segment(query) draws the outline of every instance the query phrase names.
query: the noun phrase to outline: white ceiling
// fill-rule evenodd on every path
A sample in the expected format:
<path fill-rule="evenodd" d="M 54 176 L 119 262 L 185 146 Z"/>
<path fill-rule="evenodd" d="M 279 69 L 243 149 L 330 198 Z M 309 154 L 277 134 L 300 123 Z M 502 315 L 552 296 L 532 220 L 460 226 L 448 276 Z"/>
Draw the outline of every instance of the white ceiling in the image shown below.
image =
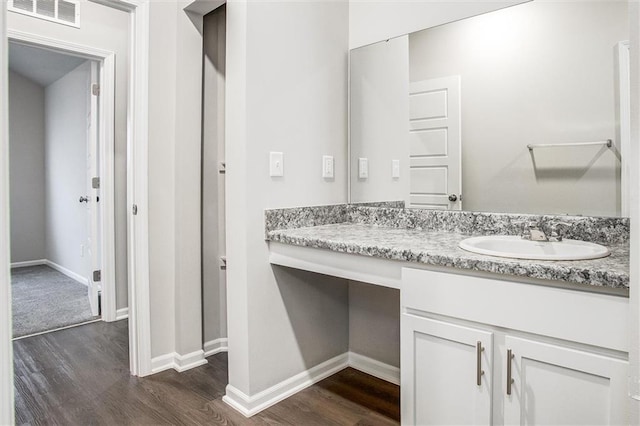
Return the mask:
<path fill-rule="evenodd" d="M 54 82 L 83 63 L 85 59 L 46 50 L 34 47 L 13 43 L 9 43 L 9 69 L 45 87 Z"/>

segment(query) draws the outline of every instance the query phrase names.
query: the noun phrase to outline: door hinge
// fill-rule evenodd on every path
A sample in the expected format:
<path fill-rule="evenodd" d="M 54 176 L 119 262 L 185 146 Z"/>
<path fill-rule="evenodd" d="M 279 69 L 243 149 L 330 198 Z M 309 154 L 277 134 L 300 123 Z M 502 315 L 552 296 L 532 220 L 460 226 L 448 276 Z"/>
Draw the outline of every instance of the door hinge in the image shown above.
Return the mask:
<path fill-rule="evenodd" d="M 91 89 L 93 95 L 95 96 L 99 96 L 100 94 L 100 85 L 98 84 L 92 84 Z"/>
<path fill-rule="evenodd" d="M 220 162 L 219 167 L 219 173 L 221 174 L 225 174 L 226 172 L 226 163 L 224 162 Z"/>
<path fill-rule="evenodd" d="M 221 256 L 220 259 L 220 269 L 222 270 L 226 270 L 227 266 L 227 260 L 226 256 Z"/>
<path fill-rule="evenodd" d="M 92 188 L 95 189 L 99 189 L 100 187 L 100 177 L 93 177 L 92 180 Z"/>
<path fill-rule="evenodd" d="M 133 204 L 132 209 L 133 215 L 137 215 L 138 211 L 138 207 L 137 204 Z"/>
<path fill-rule="evenodd" d="M 100 282 L 101 280 L 101 270 L 96 270 L 94 271 L 93 272 L 93 281 L 96 282 Z"/>

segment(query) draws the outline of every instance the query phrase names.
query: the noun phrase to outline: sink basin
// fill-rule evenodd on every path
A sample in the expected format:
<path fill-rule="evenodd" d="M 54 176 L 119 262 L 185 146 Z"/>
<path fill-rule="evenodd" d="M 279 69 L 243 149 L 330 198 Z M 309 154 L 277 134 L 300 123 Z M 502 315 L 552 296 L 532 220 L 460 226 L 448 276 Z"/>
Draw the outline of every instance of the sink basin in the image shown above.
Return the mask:
<path fill-rule="evenodd" d="M 511 258 L 535 260 L 583 260 L 607 257 L 610 253 L 606 247 L 598 244 L 577 240 L 566 239 L 561 242 L 554 242 L 534 241 L 523 239 L 519 236 L 481 236 L 465 239 L 459 243 L 459 247 L 465 250 L 480 254 Z"/>

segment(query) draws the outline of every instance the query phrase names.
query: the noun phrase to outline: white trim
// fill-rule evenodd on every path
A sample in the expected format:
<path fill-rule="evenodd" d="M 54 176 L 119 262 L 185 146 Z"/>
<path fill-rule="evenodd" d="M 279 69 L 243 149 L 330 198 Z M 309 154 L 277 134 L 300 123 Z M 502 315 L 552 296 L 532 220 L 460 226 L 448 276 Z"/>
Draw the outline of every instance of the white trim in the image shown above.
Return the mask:
<path fill-rule="evenodd" d="M 8 43 L 6 35 L 6 7 L 0 7 L 0 92 L 3 96 L 0 96 L 0 424 L 14 424 L 14 390 L 12 340 L 11 290 L 10 279 L 10 232 L 9 207 L 8 118 L 8 80 Z"/>
<path fill-rule="evenodd" d="M 630 191 L 631 177 L 630 166 L 634 161 L 630 161 L 631 143 L 631 102 L 629 41 L 622 41 L 617 44 L 618 62 L 618 83 L 619 97 L 618 101 L 619 119 L 619 144 L 621 167 L 621 216 L 630 217 Z"/>
<path fill-rule="evenodd" d="M 94 319 L 75 324 L 70 325 L 44 331 L 26 335 L 13 338 L 12 340 L 15 341 L 27 338 L 50 333 L 68 329 L 101 321 L 101 319 L 99 318 Z"/>
<path fill-rule="evenodd" d="M 8 29 L 8 37 L 12 42 L 64 53 L 100 62 L 100 81 L 101 93 L 98 99 L 100 113 L 98 126 L 100 130 L 99 139 L 99 150 L 101 181 L 100 193 L 101 201 L 99 205 L 101 221 L 101 252 L 102 278 L 101 282 L 102 290 L 102 316 L 104 321 L 115 321 L 116 313 L 115 255 L 115 158 L 115 131 L 113 123 L 115 122 L 115 54 L 110 51 L 47 37 L 35 34 Z M 85 286 L 88 281 L 85 277 Z"/>
<path fill-rule="evenodd" d="M 44 259 L 39 259 L 37 260 L 26 261 L 16 262 L 12 262 L 10 265 L 11 269 L 27 267 L 34 266 L 46 265 L 48 260 Z"/>
<path fill-rule="evenodd" d="M 178 372 L 182 372 L 208 363 L 203 350 L 198 350 L 185 355 L 181 355 L 175 352 L 155 357 L 151 360 L 151 373 L 155 374 L 172 368 Z"/>
<path fill-rule="evenodd" d="M 127 2 L 121 1 L 122 8 L 128 3 L 132 9 L 131 14 L 130 72 L 129 87 L 128 120 L 131 124 L 128 128 L 127 157 L 127 210 L 129 237 L 128 245 L 129 297 L 129 316 L 130 370 L 133 375 L 144 376 L 152 374 L 151 337 L 149 286 L 149 243 L 148 218 L 148 127 L 149 41 L 149 5 L 147 1 L 135 2 Z M 137 204 L 138 212 L 136 216 L 131 211 L 133 204 Z M 113 0 L 102 0 L 111 4 Z"/>
<path fill-rule="evenodd" d="M 228 352 L 228 338 L 217 338 L 219 339 L 212 340 L 204 343 L 203 348 L 204 352 L 204 356 L 207 357 L 214 355 L 221 352 Z"/>
<path fill-rule="evenodd" d="M 83 285 L 88 286 L 88 281 L 87 277 L 85 277 L 70 270 L 56 263 L 46 259 L 45 264 L 52 268 Z"/>
<path fill-rule="evenodd" d="M 116 314 L 115 321 L 119 321 L 125 319 L 127 319 L 129 316 L 129 311 L 128 307 L 124 308 L 117 309 Z"/>
<path fill-rule="evenodd" d="M 348 363 L 350 367 L 383 380 L 399 386 L 400 384 L 400 370 L 399 368 L 353 352 L 349 352 L 349 358 Z"/>
<path fill-rule="evenodd" d="M 226 393 L 223 397 L 223 401 L 247 417 L 250 417 L 267 408 L 312 385 L 348 367 L 349 354 L 345 353 L 328 360 L 308 370 L 302 372 L 271 387 L 250 397 L 241 391 L 231 385 L 227 385 L 226 389 Z"/>

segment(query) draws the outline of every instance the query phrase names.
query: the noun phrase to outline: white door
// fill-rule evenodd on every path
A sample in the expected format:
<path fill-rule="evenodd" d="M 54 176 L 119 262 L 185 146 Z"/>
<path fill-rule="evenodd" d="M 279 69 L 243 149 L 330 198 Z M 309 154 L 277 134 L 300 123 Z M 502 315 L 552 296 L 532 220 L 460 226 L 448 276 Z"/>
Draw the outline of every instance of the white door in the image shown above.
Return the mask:
<path fill-rule="evenodd" d="M 504 413 L 505 425 L 618 425 L 627 424 L 627 374 L 628 362 L 610 357 L 594 354 L 567 347 L 507 336 L 505 340 L 506 348 L 512 350 L 511 369 L 512 374 L 511 395 L 507 395 L 508 377 L 502 387 L 504 398 Z M 508 375 L 506 365 L 504 375 Z"/>
<path fill-rule="evenodd" d="M 492 352 L 493 336 L 490 332 L 406 314 L 401 314 L 401 419 L 403 425 L 491 425 Z"/>
<path fill-rule="evenodd" d="M 99 188 L 93 188 L 100 185 L 92 179 L 99 176 L 98 144 L 99 140 L 98 115 L 98 96 L 93 93 L 93 84 L 98 84 L 98 64 L 92 61 L 91 68 L 91 80 L 88 85 L 89 110 L 87 117 L 88 130 L 87 145 L 87 170 L 86 178 L 87 186 L 86 195 L 88 232 L 86 246 L 87 250 L 88 294 L 92 315 L 96 316 L 99 312 L 99 302 L 98 294 L 100 290 L 100 279 L 94 271 L 100 271 L 99 234 Z"/>
<path fill-rule="evenodd" d="M 410 187 L 409 207 L 416 207 L 449 210 L 461 210 L 461 125 L 460 80 L 459 75 L 410 83 L 409 105 L 410 109 L 409 126 Z"/>

